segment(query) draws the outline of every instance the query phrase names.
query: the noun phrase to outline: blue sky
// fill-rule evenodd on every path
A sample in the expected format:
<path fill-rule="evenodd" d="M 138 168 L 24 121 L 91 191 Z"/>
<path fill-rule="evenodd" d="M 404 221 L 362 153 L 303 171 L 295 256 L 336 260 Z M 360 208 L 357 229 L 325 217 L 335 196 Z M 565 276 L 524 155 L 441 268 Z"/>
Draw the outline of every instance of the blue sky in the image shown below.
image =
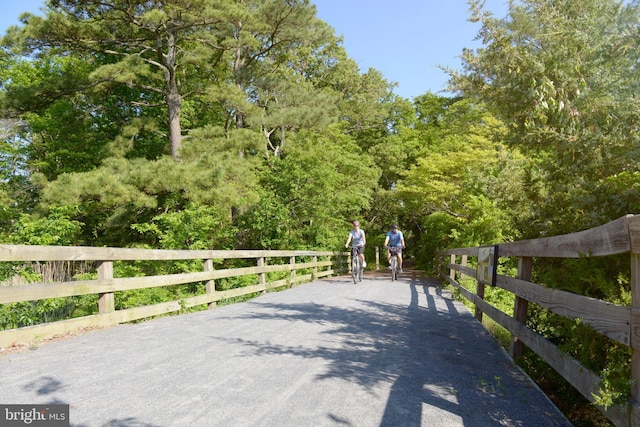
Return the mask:
<path fill-rule="evenodd" d="M 460 68 L 460 55 L 464 47 L 475 48 L 481 44 L 474 40 L 480 26 L 467 21 L 469 14 L 466 0 L 310 0 L 317 6 L 318 16 L 334 28 L 337 35 L 343 36 L 345 48 L 349 56 L 357 62 L 362 73 L 371 68 L 379 70 L 388 81 L 398 83 L 394 93 L 407 98 L 412 98 L 430 91 L 436 93 L 442 90 L 447 80 L 447 75 L 439 69 L 438 65 Z M 37 13 L 44 0 L 0 0 L 0 32 L 4 33 L 8 27 L 19 23 L 18 16 L 25 11 Z M 507 15 L 508 0 L 486 0 L 486 8 L 501 18 Z"/>
<path fill-rule="evenodd" d="M 349 56 L 355 60 L 363 72 L 371 67 L 380 71 L 388 81 L 398 83 L 395 93 L 409 99 L 429 91 L 437 93 L 443 89 L 448 79 L 447 75 L 439 69 L 439 65 L 460 69 L 460 56 L 464 47 L 477 48 L 481 44 L 474 40 L 481 26 L 467 21 L 469 16 L 467 0 L 312 0 L 318 11 L 318 16 L 334 28 L 337 34 L 344 36 L 344 45 Z M 486 0 L 485 7 L 499 18 L 505 17 L 508 10 L 508 0 Z"/>

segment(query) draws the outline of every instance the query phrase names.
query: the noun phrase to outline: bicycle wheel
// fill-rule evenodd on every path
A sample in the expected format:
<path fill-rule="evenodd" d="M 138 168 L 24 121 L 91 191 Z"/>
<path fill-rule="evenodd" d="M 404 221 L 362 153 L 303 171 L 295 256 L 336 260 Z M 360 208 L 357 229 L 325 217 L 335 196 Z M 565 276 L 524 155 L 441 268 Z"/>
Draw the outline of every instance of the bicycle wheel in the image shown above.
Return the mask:
<path fill-rule="evenodd" d="M 394 254 L 391 258 L 390 263 L 391 261 L 391 269 L 392 281 L 398 280 L 397 279 L 397 265 L 398 261 L 396 256 Z"/>
<path fill-rule="evenodd" d="M 353 257 L 352 262 L 352 278 L 354 282 L 354 284 L 356 284 L 358 280 L 358 271 L 360 270 L 359 263 L 359 257 L 357 254 Z"/>
<path fill-rule="evenodd" d="M 360 282 L 362 281 L 362 277 L 364 266 L 363 268 L 362 264 L 359 259 L 358 266 L 358 282 Z"/>

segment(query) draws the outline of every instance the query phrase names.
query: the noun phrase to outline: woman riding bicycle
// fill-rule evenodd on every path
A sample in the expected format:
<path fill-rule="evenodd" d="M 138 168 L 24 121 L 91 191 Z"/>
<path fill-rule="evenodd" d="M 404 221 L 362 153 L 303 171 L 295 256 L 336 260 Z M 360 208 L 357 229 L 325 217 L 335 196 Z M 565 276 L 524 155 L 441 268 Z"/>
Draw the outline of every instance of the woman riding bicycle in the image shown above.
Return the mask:
<path fill-rule="evenodd" d="M 354 228 L 349 232 L 348 238 L 345 244 L 345 248 L 348 248 L 351 241 L 353 241 L 353 247 L 357 248 L 357 252 L 362 262 L 362 267 L 365 268 L 366 264 L 364 256 L 364 248 L 366 244 L 366 239 L 364 230 L 360 230 L 360 222 L 356 220 L 352 222 Z"/>
<path fill-rule="evenodd" d="M 384 246 L 388 249 L 387 256 L 389 264 L 391 264 L 391 256 L 392 246 L 394 252 L 397 253 L 398 260 L 398 264 L 399 272 L 403 272 L 402 267 L 403 263 L 402 256 L 402 249 L 405 247 L 405 243 L 403 235 L 396 224 L 393 224 L 390 231 L 386 235 Z"/>

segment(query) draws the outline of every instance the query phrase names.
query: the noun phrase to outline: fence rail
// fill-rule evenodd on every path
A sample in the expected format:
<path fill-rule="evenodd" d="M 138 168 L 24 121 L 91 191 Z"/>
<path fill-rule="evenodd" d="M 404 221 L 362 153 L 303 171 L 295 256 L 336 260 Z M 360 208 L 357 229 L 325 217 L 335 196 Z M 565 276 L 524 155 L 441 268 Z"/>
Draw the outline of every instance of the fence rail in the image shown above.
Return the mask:
<path fill-rule="evenodd" d="M 613 406 L 606 408 L 596 405 L 616 426 L 640 426 L 640 216 L 627 215 L 619 219 L 599 227 L 571 234 L 488 246 L 450 249 L 441 253 L 441 265 L 446 267 L 441 276 L 460 291 L 463 296 L 475 305 L 475 316 L 481 321 L 484 313 L 511 333 L 510 353 L 514 357 L 522 356 L 525 344 L 549 364 L 590 401 L 594 404 L 602 380 L 597 374 L 587 369 L 578 361 L 561 350 L 551 342 L 526 326 L 528 305 L 532 303 L 570 319 L 580 319 L 599 333 L 632 348 L 631 399 L 627 404 Z M 573 258 L 615 255 L 629 253 L 631 258 L 630 284 L 632 295 L 632 307 L 626 307 L 560 290 L 552 289 L 531 282 L 533 258 Z M 510 316 L 497 309 L 484 300 L 485 285 L 496 286 L 515 294 L 514 315 Z M 497 274 L 497 261 L 499 257 L 518 257 L 518 278 L 510 277 Z M 456 273 L 476 279 L 477 285 L 476 294 L 465 288 L 458 280 Z M 477 268 L 471 268 L 466 265 L 475 258 Z"/>
<path fill-rule="evenodd" d="M 335 274 L 334 266 L 342 270 L 347 263 L 345 252 L 315 251 L 209 250 L 159 250 L 87 247 L 7 245 L 0 245 L 0 262 L 67 262 L 92 261 L 96 263 L 97 280 L 69 280 L 61 282 L 36 283 L 14 286 L 0 286 L 0 304 L 7 304 L 94 294 L 98 295 L 98 314 L 0 331 L 0 347 L 6 347 L 16 344 L 76 331 L 82 328 L 103 327 L 169 313 L 205 304 L 211 308 L 221 300 L 262 292 L 275 288 L 290 286 Z M 116 292 L 205 282 L 205 293 L 183 299 L 124 309 L 115 310 Z M 181 260 L 202 260 L 202 271 L 141 277 L 114 277 L 114 261 L 177 261 Z M 254 275 L 256 283 L 226 290 L 216 290 L 215 285 L 217 279 Z M 214 269 L 214 260 L 239 260 L 255 260 L 255 266 L 232 268 Z M 266 282 L 267 273 L 289 271 L 289 278 Z M 269 260 L 283 258 L 285 263 L 268 265 Z"/>

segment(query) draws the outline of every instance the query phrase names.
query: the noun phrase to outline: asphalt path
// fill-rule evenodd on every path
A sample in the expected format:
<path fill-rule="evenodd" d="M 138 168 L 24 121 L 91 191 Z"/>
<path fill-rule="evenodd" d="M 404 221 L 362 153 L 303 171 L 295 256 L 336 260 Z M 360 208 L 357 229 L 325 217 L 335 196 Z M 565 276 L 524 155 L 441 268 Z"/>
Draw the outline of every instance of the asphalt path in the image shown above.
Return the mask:
<path fill-rule="evenodd" d="M 519 370 L 464 305 L 456 301 L 432 279 L 424 279 L 416 272 L 408 272 L 394 283 L 386 271 L 366 273 L 363 282 L 354 285 L 350 277 L 325 278 L 281 292 L 266 293 L 250 301 L 199 312 L 102 329 L 0 357 L 0 404 L 43 404 L 62 403 L 70 405 L 70 426 L 87 426 L 401 426 L 567 426 L 571 425 L 530 379 Z"/>

